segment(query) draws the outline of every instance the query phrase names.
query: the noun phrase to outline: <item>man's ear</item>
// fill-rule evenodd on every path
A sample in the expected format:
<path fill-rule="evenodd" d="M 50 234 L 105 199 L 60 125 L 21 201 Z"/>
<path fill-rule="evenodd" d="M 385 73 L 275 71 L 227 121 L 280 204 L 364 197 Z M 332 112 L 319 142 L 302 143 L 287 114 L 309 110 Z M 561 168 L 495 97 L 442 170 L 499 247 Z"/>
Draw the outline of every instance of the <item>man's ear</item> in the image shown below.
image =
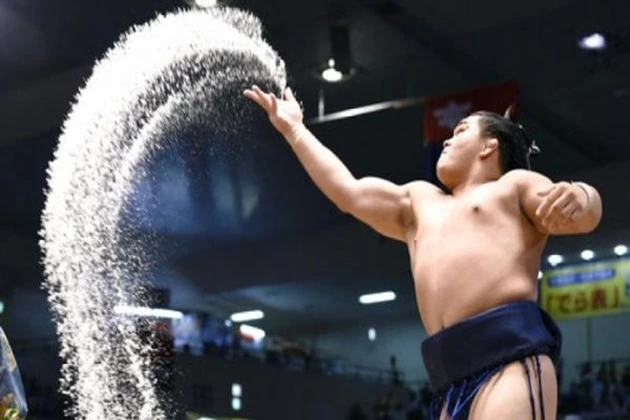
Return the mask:
<path fill-rule="evenodd" d="M 499 143 L 497 139 L 495 138 L 489 138 L 484 140 L 483 148 L 482 149 L 480 153 L 480 157 L 485 159 L 486 158 L 490 157 L 495 151 L 498 151 Z"/>

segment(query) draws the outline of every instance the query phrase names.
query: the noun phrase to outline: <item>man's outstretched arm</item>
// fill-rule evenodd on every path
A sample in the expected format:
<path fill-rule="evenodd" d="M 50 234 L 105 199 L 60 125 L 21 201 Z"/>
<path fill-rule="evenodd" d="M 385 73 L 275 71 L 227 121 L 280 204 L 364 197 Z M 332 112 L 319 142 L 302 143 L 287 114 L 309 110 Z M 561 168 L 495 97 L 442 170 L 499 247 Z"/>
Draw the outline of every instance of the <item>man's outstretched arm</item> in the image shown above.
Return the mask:
<path fill-rule="evenodd" d="M 273 94 L 266 93 L 254 85 L 251 89 L 245 90 L 244 94 L 259 105 L 266 111 L 273 126 L 282 134 L 317 187 L 342 211 L 352 215 L 383 235 L 398 240 L 405 241 L 407 229 L 412 220 L 411 202 L 409 186 L 400 186 L 382 179 L 371 177 L 357 179 L 337 156 L 320 142 L 303 124 L 301 109 L 290 90 L 286 90 L 284 98 L 278 98 Z"/>

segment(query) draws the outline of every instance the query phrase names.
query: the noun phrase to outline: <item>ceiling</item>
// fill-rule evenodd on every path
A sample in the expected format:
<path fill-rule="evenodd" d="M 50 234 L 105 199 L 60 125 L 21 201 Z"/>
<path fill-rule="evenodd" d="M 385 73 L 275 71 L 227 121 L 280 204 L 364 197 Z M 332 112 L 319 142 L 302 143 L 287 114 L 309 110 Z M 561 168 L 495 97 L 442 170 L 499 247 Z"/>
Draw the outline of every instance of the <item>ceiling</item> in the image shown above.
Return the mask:
<path fill-rule="evenodd" d="M 537 0 L 518 4 L 487 0 L 448 0 L 437 2 L 410 0 L 354 0 L 342 1 L 240 0 L 229 3 L 251 11 L 263 21 L 266 39 L 286 62 L 289 81 L 305 107 L 306 118 L 316 117 L 322 96 L 326 113 L 401 98 L 420 98 L 451 93 L 514 79 L 520 85 L 523 122 L 544 150 L 534 167 L 557 179 L 578 176 L 599 186 L 607 205 L 603 224 L 596 235 L 571 241 L 562 237 L 551 242 L 550 251 L 575 252 L 585 245 L 600 249 L 627 238 L 629 202 L 627 188 L 614 186 L 629 173 L 630 142 L 626 141 L 630 126 L 630 3 L 625 0 Z M 195 204 L 196 222 L 175 207 L 164 213 L 164 264 L 156 275 L 155 284 L 172 289 L 172 305 L 186 309 L 209 310 L 222 315 L 241 310 L 263 309 L 268 316 L 258 324 L 278 332 L 322 328 L 374 318 L 412 316 L 417 311 L 404 247 L 384 239 L 342 214 L 324 200 L 280 141 L 276 148 L 214 179 L 234 186 L 243 172 L 264 180 L 262 204 L 242 230 L 227 230 L 228 216 L 210 212 L 205 219 L 203 199 Z M 0 0 L 0 120 L 5 131 L 0 139 L 0 247 L 0 277 L 3 284 L 36 288 L 41 280 L 37 231 L 44 200 L 46 170 L 72 99 L 95 63 L 128 27 L 145 22 L 156 15 L 187 6 L 182 0 L 114 0 L 107 2 L 86 2 L 82 0 Z M 358 175 L 377 175 L 401 183 L 424 176 L 426 155 L 422 142 L 422 106 L 415 106 L 310 126 L 314 132 Z M 340 19 L 348 23 L 353 59 L 361 70 L 352 80 L 329 86 L 314 76 L 314 69 L 330 58 L 329 25 Z M 596 31 L 610 34 L 613 43 L 604 54 L 587 53 L 575 47 L 578 37 Z M 399 300 L 366 308 L 357 303 L 358 293 L 395 289 Z M 178 195 L 165 172 L 164 209 Z"/>

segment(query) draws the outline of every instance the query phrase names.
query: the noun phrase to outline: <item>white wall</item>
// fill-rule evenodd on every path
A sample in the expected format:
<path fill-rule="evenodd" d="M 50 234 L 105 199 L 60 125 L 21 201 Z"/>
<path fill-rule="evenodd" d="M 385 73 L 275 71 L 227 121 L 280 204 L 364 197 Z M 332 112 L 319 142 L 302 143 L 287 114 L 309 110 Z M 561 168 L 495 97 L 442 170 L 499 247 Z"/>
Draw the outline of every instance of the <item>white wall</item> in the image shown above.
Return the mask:
<path fill-rule="evenodd" d="M 230 361 L 207 357 L 196 357 L 179 354 L 177 358 L 177 368 L 180 373 L 178 382 L 184 405 L 188 410 L 195 411 L 208 416 L 230 416 L 260 419 L 298 419 L 303 420 L 342 419 L 346 418 L 351 404 L 358 403 L 368 412 L 373 404 L 387 394 L 389 387 L 385 385 L 314 373 L 295 372 L 267 365 L 256 360 L 238 360 Z M 231 387 L 234 382 L 242 386 L 242 411 L 237 413 L 231 410 Z"/>
<path fill-rule="evenodd" d="M 616 316 L 593 318 L 591 322 L 592 350 L 592 360 L 599 361 L 614 358 L 623 358 L 630 359 L 630 314 L 625 314 Z"/>
<path fill-rule="evenodd" d="M 626 363 L 630 363 L 630 314 L 613 315 L 597 317 L 588 319 L 579 319 L 567 321 L 562 321 L 558 323 L 563 333 L 563 347 L 564 371 L 565 379 L 562 384 L 565 388 L 569 386 L 572 380 L 576 379 L 579 373 L 579 368 L 582 363 L 589 360 L 597 362 L 615 359 L 627 359 Z"/>
<path fill-rule="evenodd" d="M 390 369 L 390 355 L 396 355 L 398 369 L 404 373 L 406 381 L 426 380 L 426 372 L 423 365 L 421 353 L 421 344 L 427 335 L 418 317 L 411 317 L 406 319 L 401 319 L 376 323 L 355 325 L 316 334 L 302 336 L 296 338 L 309 348 L 314 347 L 322 352 L 317 356 L 327 356 L 337 357 L 350 363 L 368 367 L 386 369 Z M 375 342 L 370 342 L 368 338 L 368 331 L 371 327 L 375 328 L 377 336 Z"/>

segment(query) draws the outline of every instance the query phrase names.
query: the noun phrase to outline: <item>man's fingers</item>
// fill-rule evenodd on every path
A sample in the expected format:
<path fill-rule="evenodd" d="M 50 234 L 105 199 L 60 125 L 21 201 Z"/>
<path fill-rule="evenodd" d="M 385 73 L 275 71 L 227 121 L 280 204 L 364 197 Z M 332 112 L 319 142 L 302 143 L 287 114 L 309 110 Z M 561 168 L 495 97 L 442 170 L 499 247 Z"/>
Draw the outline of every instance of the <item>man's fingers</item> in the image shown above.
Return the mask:
<path fill-rule="evenodd" d="M 560 196 L 556 198 L 557 193 L 554 193 L 546 199 L 549 203 L 544 211 L 539 215 L 542 219 L 543 224 L 550 224 L 562 211 L 571 201 L 564 195 L 560 194 Z"/>
<path fill-rule="evenodd" d="M 285 98 L 290 101 L 295 101 L 295 97 L 293 93 L 291 88 L 289 87 L 288 86 L 285 90 Z"/>
<path fill-rule="evenodd" d="M 566 206 L 558 212 L 558 215 L 552 223 L 552 225 L 556 228 L 562 227 L 566 225 L 572 221 L 573 214 L 577 211 L 577 207 L 572 202 L 568 202 Z"/>
<path fill-rule="evenodd" d="M 264 94 L 266 93 L 256 85 L 254 85 L 256 84 L 252 85 L 252 90 L 258 94 L 262 96 L 266 95 Z"/>
<path fill-rule="evenodd" d="M 273 93 L 270 95 L 271 99 L 271 112 L 274 114 L 276 114 L 278 109 L 278 98 Z"/>
<path fill-rule="evenodd" d="M 256 102 L 260 101 L 259 100 L 259 97 L 256 92 L 250 89 L 245 89 L 244 92 L 243 92 L 246 97 Z"/>
<path fill-rule="evenodd" d="M 562 228 L 575 221 L 579 214 L 579 207 L 572 203 L 563 209 L 561 214 L 553 223 L 550 228 L 551 231 Z"/>
<path fill-rule="evenodd" d="M 245 91 L 244 93 L 246 97 L 252 100 L 260 106 L 267 111 L 268 109 L 268 105 L 262 97 L 255 92 L 251 91 Z"/>
<path fill-rule="evenodd" d="M 269 94 L 265 92 L 256 85 L 253 85 L 252 88 L 255 93 L 260 97 L 264 99 L 266 103 L 270 103 L 269 96 Z"/>
<path fill-rule="evenodd" d="M 263 108 L 268 112 L 272 105 L 270 96 L 260 89 L 257 85 L 253 85 L 251 89 L 246 89 L 244 92 L 245 96 L 257 103 L 257 104 Z"/>
<path fill-rule="evenodd" d="M 581 210 L 579 205 L 576 204 L 572 202 L 564 208 L 562 212 L 564 220 L 565 223 L 574 222 L 579 216 Z"/>
<path fill-rule="evenodd" d="M 562 214 L 561 219 L 557 224 L 559 228 L 570 223 L 574 221 L 578 212 L 578 207 L 572 203 L 568 205 L 562 210 Z"/>
<path fill-rule="evenodd" d="M 545 218 L 548 214 L 552 205 L 553 205 L 562 193 L 559 189 L 555 189 L 548 193 L 548 194 L 536 211 L 536 216 Z"/>
<path fill-rule="evenodd" d="M 572 217 L 578 209 L 578 206 L 574 203 L 570 201 L 569 201 L 567 205 L 562 209 L 562 213 L 564 217 L 568 220 L 572 218 Z"/>
<path fill-rule="evenodd" d="M 255 92 L 253 90 L 249 89 L 245 89 L 243 93 L 244 95 L 245 96 L 250 99 L 256 101 L 257 96 Z"/>
<path fill-rule="evenodd" d="M 575 207 L 575 208 L 572 212 L 569 218 L 570 218 L 570 221 L 575 222 L 579 216 L 580 212 L 580 209 L 577 207 Z"/>
<path fill-rule="evenodd" d="M 542 190 L 537 193 L 538 196 L 545 196 L 552 192 L 556 187 L 556 186 L 557 185 L 553 184 L 547 188 Z"/>
<path fill-rule="evenodd" d="M 551 190 L 551 191 L 546 194 L 548 194 L 544 199 L 537 209 L 536 214 L 539 217 L 543 217 L 548 213 L 549 209 L 551 206 L 555 201 L 557 197 L 556 198 L 557 191 Z"/>
<path fill-rule="evenodd" d="M 571 204 L 570 200 L 567 196 L 563 196 L 556 200 L 551 206 L 548 211 L 546 215 L 543 215 L 542 225 L 546 226 L 550 226 L 552 225 L 564 217 L 563 214 L 565 208 Z"/>

